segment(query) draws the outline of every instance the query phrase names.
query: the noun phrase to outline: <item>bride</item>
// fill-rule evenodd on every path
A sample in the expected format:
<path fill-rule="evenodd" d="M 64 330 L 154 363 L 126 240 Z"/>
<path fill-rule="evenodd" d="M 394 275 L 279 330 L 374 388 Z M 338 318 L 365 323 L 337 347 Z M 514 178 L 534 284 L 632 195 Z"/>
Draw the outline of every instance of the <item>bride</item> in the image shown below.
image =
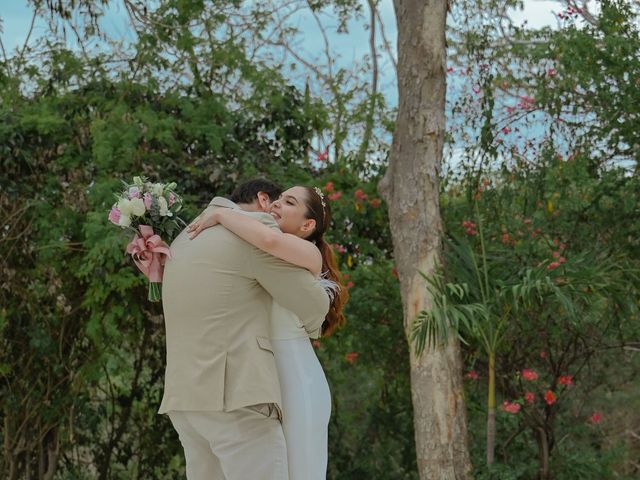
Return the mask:
<path fill-rule="evenodd" d="M 279 199 L 271 204 L 269 213 L 273 216 L 281 231 L 270 228 L 259 221 L 228 208 L 221 208 L 205 212 L 187 228 L 192 239 L 206 228 L 220 224 L 257 248 L 291 263 L 307 269 L 322 280 L 330 297 L 330 309 L 320 330 L 309 335 L 296 316 L 274 302 L 271 315 L 271 338 L 282 391 L 283 427 L 287 448 L 289 480 L 305 480 L 326 479 L 328 452 L 328 426 L 331 410 L 331 400 L 329 388 L 325 375 L 312 347 L 310 339 L 329 335 L 345 322 L 342 309 L 348 298 L 347 290 L 341 285 L 341 278 L 332 248 L 324 239 L 324 233 L 332 221 L 329 205 L 320 189 L 301 186 L 295 186 L 282 193 Z"/>

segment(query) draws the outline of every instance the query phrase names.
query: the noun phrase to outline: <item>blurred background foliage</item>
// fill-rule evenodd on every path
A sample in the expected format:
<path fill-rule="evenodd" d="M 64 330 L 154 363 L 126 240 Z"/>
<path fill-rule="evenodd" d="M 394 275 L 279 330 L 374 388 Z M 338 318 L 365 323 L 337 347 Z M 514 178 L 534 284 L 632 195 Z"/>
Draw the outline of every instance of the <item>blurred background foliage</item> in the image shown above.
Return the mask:
<path fill-rule="evenodd" d="M 120 182 L 141 174 L 158 181 L 175 181 L 185 200 L 184 220 L 193 219 L 214 195 L 228 194 L 239 181 L 265 176 L 284 185 L 305 184 L 323 188 L 335 211 L 331 237 L 350 291 L 346 328 L 315 345 L 332 389 L 329 479 L 416 479 L 408 355 L 386 209 L 376 189 L 383 172 L 395 114 L 387 93 L 379 90 L 376 59 L 388 46 L 376 16 L 378 3 L 341 0 L 296 3 L 316 15 L 330 13 L 347 36 L 349 20 L 375 26 L 379 44 L 350 69 L 322 62 L 301 64 L 307 79 L 295 82 L 276 52 L 295 52 L 296 31 L 287 27 L 276 2 L 163 0 L 151 9 L 142 1 L 124 1 L 137 40 L 127 47 L 99 29 L 107 0 L 33 1 L 29 3 L 51 31 L 0 63 L 0 403 L 3 477 L 11 479 L 173 479 L 184 472 L 182 450 L 168 419 L 157 415 L 164 373 L 164 333 L 161 306 L 146 302 L 146 282 L 123 252 L 128 240 L 107 223 L 107 214 Z M 468 294 L 451 302 L 479 303 L 480 282 L 487 286 L 485 304 L 505 320 L 495 354 L 496 435 L 494 465 L 485 465 L 489 357 L 472 325 L 463 329 L 470 441 L 476 479 L 541 479 L 544 468 L 555 479 L 634 478 L 640 471 L 640 400 L 638 396 L 638 287 L 640 184 L 638 178 L 638 10 L 622 1 L 603 1 L 599 12 L 577 11 L 566 1 L 560 28 L 531 31 L 508 23 L 503 10 L 519 2 L 462 2 L 452 6 L 450 36 L 449 152 L 442 177 L 442 211 L 447 239 L 443 267 L 443 281 L 466 286 Z M 550 288 L 510 296 L 528 278 Z M 523 370 L 534 370 L 538 379 L 525 380 Z M 520 405 L 515 414 L 504 409 L 506 403 Z M 478 283 L 472 258 L 484 278 Z"/>

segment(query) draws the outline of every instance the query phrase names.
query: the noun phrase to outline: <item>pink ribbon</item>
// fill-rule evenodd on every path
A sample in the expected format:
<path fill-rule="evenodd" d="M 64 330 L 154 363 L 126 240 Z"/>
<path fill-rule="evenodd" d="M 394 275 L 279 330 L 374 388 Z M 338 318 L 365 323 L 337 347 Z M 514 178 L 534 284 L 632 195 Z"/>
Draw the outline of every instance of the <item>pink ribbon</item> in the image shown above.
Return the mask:
<path fill-rule="evenodd" d="M 148 277 L 150 282 L 161 282 L 162 278 L 165 259 L 164 255 L 171 259 L 170 247 L 162 240 L 160 236 L 154 233 L 152 227 L 145 225 L 139 225 L 139 231 L 131 242 L 127 246 L 126 250 L 132 257 L 136 265 L 143 274 Z"/>

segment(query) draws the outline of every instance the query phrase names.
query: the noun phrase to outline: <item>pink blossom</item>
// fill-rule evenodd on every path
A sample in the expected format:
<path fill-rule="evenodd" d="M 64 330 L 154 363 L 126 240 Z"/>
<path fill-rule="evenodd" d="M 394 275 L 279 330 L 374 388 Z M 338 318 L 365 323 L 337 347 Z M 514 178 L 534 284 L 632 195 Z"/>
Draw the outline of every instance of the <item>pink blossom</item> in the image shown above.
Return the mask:
<path fill-rule="evenodd" d="M 522 372 L 522 377 L 526 380 L 530 381 L 534 381 L 538 379 L 539 375 L 534 370 L 528 369 L 523 369 Z"/>
<path fill-rule="evenodd" d="M 513 414 L 517 414 L 520 410 L 521 409 L 521 405 L 517 403 L 513 403 L 505 400 L 502 404 L 501 406 L 501 410 L 505 411 L 505 412 Z"/>
<path fill-rule="evenodd" d="M 571 375 L 563 375 L 558 378 L 558 384 L 567 386 L 571 386 L 573 383 L 573 379 Z"/>
<path fill-rule="evenodd" d="M 509 244 L 510 240 L 509 234 L 507 233 L 503 233 L 501 242 L 506 245 Z"/>
<path fill-rule="evenodd" d="M 550 68 L 547 72 L 547 76 L 550 77 L 555 77 L 557 75 L 557 71 L 553 68 Z"/>
<path fill-rule="evenodd" d="M 518 104 L 518 107 L 526 109 L 531 109 L 535 107 L 536 102 L 535 98 L 534 98 L 527 96 L 520 96 L 521 100 Z"/>
<path fill-rule="evenodd" d="M 527 391 L 524 396 L 524 397 L 528 404 L 533 404 L 535 400 L 535 395 L 533 392 Z"/>
<path fill-rule="evenodd" d="M 325 185 L 324 190 L 329 193 L 330 193 L 334 191 L 334 183 L 331 181 L 330 181 Z"/>
<path fill-rule="evenodd" d="M 329 200 L 334 201 L 340 199 L 342 195 L 342 192 L 338 191 L 339 192 L 335 192 L 328 195 Z"/>
<path fill-rule="evenodd" d="M 541 350 L 540 354 L 539 354 L 541 359 L 545 359 L 546 357 L 546 352 L 542 351 Z"/>
<path fill-rule="evenodd" d="M 349 281 L 345 286 L 345 288 L 349 289 L 353 287 L 354 285 L 355 284 L 351 281 Z"/>
<path fill-rule="evenodd" d="M 559 267 L 562 264 L 558 261 L 553 261 L 555 262 L 551 262 L 547 267 L 547 270 L 552 270 Z"/>
<path fill-rule="evenodd" d="M 346 361 L 350 363 L 350 364 L 354 364 L 357 359 L 359 355 L 359 353 L 357 352 L 348 352 L 350 353 L 346 353 L 345 356 Z"/>
<path fill-rule="evenodd" d="M 333 245 L 339 253 L 345 253 L 347 251 L 345 247 L 340 244 L 337 243 Z"/>
<path fill-rule="evenodd" d="M 595 424 L 599 424 L 601 421 L 603 417 L 603 416 L 602 412 L 596 411 L 592 413 L 592 414 L 590 417 L 590 421 Z"/>
<path fill-rule="evenodd" d="M 560 255 L 560 253 L 556 251 L 555 250 L 552 254 L 553 258 L 558 258 Z"/>
<path fill-rule="evenodd" d="M 550 405 L 554 404 L 556 402 L 557 398 L 553 391 L 549 390 L 548 389 L 544 396 L 544 398 L 547 404 Z"/>
<path fill-rule="evenodd" d="M 151 206 L 153 201 L 152 196 L 149 192 L 146 192 L 143 196 L 143 202 L 145 206 L 146 209 L 149 210 Z"/>
<path fill-rule="evenodd" d="M 478 85 L 474 85 L 472 88 L 472 90 L 475 94 L 479 94 L 481 90 L 479 86 Z"/>
<path fill-rule="evenodd" d="M 470 370 L 465 376 L 466 379 L 477 380 L 478 380 L 479 376 L 477 372 L 474 370 Z"/>
<path fill-rule="evenodd" d="M 558 263 L 560 263 L 561 264 L 566 262 L 566 261 L 565 257 L 561 256 L 558 259 Z"/>
<path fill-rule="evenodd" d="M 114 224 L 119 226 L 119 222 L 121 214 L 120 210 L 115 207 L 113 207 L 110 212 L 108 216 L 108 220 L 112 222 Z"/>
<path fill-rule="evenodd" d="M 368 199 L 368 195 L 364 193 L 365 192 L 361 189 L 357 189 L 354 194 L 355 198 L 359 201 L 367 200 Z"/>
<path fill-rule="evenodd" d="M 504 127 L 503 127 L 501 131 L 502 131 L 502 133 L 506 135 L 507 134 L 508 134 L 513 130 L 510 127 L 506 126 Z"/>
<path fill-rule="evenodd" d="M 327 161 L 329 156 L 329 152 L 328 148 L 323 152 L 319 153 L 317 156 L 317 160 L 321 162 L 326 161 Z"/>
<path fill-rule="evenodd" d="M 448 67 L 447 69 L 447 73 L 452 73 L 454 70 L 454 68 L 452 67 Z"/>
<path fill-rule="evenodd" d="M 129 199 L 136 198 L 140 198 L 141 194 L 139 188 L 137 187 L 130 187 L 128 193 L 128 197 Z"/>
<path fill-rule="evenodd" d="M 170 192 L 168 198 L 168 206 L 170 207 L 175 203 L 176 199 L 176 197 L 174 193 L 172 192 Z"/>

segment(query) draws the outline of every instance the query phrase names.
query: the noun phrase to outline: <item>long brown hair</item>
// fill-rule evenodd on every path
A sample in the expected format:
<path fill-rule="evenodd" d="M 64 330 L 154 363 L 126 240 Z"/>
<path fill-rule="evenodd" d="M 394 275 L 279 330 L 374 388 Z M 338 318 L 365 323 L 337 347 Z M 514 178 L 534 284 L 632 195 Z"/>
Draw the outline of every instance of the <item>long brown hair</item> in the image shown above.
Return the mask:
<path fill-rule="evenodd" d="M 329 336 L 338 328 L 343 326 L 346 322 L 342 309 L 350 297 L 344 284 L 341 273 L 337 266 L 336 257 L 332 247 L 324 239 L 324 234 L 331 224 L 331 211 L 328 201 L 320 191 L 310 187 L 304 187 L 307 192 L 307 199 L 306 203 L 307 211 L 306 218 L 316 220 L 316 227 L 313 233 L 306 239 L 314 243 L 320 251 L 322 256 L 322 272 L 324 277 L 337 283 L 339 287 L 332 299 L 328 313 L 322 326 L 322 336 Z"/>

